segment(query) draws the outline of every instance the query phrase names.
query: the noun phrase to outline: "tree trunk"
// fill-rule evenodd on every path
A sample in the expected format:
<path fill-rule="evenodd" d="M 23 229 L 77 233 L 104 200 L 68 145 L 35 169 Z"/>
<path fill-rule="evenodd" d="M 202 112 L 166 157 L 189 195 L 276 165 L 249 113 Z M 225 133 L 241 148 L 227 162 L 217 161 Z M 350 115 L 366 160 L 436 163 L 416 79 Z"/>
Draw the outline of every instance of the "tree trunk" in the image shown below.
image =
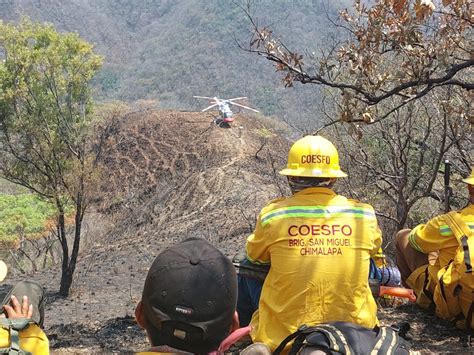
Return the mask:
<path fill-rule="evenodd" d="M 61 282 L 59 294 L 62 296 L 67 297 L 69 294 L 72 283 L 80 247 L 82 224 L 84 214 L 84 210 L 82 202 L 82 193 L 78 193 L 76 201 L 75 210 L 75 223 L 73 245 L 71 256 L 67 255 L 68 263 L 64 269 L 64 261 L 63 264 Z M 67 241 L 65 238 L 66 242 L 66 248 L 67 246 Z M 65 257 L 63 253 L 63 261 Z"/>
<path fill-rule="evenodd" d="M 57 227 L 58 237 L 60 241 L 62 250 L 62 256 L 61 277 L 59 294 L 62 296 L 67 297 L 69 293 L 69 291 L 72 281 L 72 276 L 68 273 L 69 267 L 69 251 L 66 232 L 65 221 L 65 214 L 62 206 L 59 202 L 57 205 L 59 210 L 58 223 Z"/>
<path fill-rule="evenodd" d="M 60 286 L 59 295 L 63 297 L 67 297 L 69 294 L 70 288 L 72 284 L 73 279 L 72 276 L 73 276 L 68 267 L 66 270 L 62 269 L 62 272 Z"/>
<path fill-rule="evenodd" d="M 396 212 L 397 210 L 397 218 L 398 222 L 397 227 L 398 231 L 404 228 L 408 217 L 409 209 L 405 199 L 404 199 L 403 195 L 399 196 Z"/>

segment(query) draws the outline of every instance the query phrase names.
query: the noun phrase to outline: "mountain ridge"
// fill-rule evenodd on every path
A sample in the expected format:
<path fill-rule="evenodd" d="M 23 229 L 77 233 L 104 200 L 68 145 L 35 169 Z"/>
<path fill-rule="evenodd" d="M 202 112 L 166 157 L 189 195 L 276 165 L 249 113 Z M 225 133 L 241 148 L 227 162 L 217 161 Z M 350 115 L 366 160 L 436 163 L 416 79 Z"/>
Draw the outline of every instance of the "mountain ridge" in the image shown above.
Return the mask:
<path fill-rule="evenodd" d="M 245 6 L 245 1 L 213 0 L 204 3 L 196 0 L 180 1 L 148 1 L 134 2 L 130 0 L 111 1 L 75 0 L 67 2 L 52 0 L 10 2 L 3 0 L 0 4 L 0 19 L 10 22 L 18 22 L 21 16 L 29 16 L 33 21 L 50 22 L 61 31 L 78 32 L 82 37 L 96 46 L 98 52 L 105 56 L 105 63 L 95 80 L 96 99 L 102 100 L 118 99 L 129 102 L 139 99 L 154 99 L 164 108 L 198 110 L 200 103 L 193 99 L 193 95 L 218 96 L 225 97 L 248 96 L 253 104 L 267 116 L 276 115 L 282 119 L 297 121 L 310 117 L 317 121 L 322 119 L 318 113 L 316 99 L 320 94 L 318 88 L 300 85 L 294 88 L 285 89 L 271 64 L 256 55 L 250 54 L 239 47 L 239 42 L 245 47 L 250 39 L 250 23 L 240 6 Z M 307 48 L 305 52 L 318 51 L 337 32 L 326 17 L 337 18 L 337 8 L 346 6 L 349 1 L 307 1 L 299 0 L 292 2 L 264 0 L 253 4 L 252 10 L 261 25 L 270 24 L 284 40 L 291 41 L 300 52 Z"/>

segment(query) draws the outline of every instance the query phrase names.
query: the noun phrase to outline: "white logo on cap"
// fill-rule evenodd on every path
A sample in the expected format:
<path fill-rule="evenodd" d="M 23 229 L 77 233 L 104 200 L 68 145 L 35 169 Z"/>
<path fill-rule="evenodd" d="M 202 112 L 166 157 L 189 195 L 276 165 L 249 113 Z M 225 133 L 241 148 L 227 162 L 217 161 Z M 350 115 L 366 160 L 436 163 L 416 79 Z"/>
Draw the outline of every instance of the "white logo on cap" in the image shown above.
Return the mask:
<path fill-rule="evenodd" d="M 193 314 L 193 309 L 178 305 L 175 306 L 175 311 L 182 314 L 187 315 L 189 316 Z"/>

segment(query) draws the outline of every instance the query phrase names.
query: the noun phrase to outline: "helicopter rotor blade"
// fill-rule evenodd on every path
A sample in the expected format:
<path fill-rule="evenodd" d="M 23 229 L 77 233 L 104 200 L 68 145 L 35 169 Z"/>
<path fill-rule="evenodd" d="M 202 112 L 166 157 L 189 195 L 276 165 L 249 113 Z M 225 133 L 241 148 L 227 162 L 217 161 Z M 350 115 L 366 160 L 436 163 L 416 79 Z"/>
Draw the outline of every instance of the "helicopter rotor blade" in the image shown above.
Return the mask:
<path fill-rule="evenodd" d="M 247 97 L 236 97 L 238 98 L 227 99 L 227 101 L 231 101 L 238 100 L 247 99 Z"/>
<path fill-rule="evenodd" d="M 205 99 L 209 99 L 214 100 L 215 98 L 214 97 L 210 97 L 198 96 L 193 96 L 194 98 Z"/>
<path fill-rule="evenodd" d="M 206 108 L 201 110 L 201 112 L 204 112 L 218 105 L 217 103 L 215 104 L 214 104 Z"/>
<path fill-rule="evenodd" d="M 230 102 L 232 104 L 236 106 L 238 106 L 255 112 L 261 112 L 255 109 L 251 108 L 250 107 L 239 104 L 238 103 Z"/>

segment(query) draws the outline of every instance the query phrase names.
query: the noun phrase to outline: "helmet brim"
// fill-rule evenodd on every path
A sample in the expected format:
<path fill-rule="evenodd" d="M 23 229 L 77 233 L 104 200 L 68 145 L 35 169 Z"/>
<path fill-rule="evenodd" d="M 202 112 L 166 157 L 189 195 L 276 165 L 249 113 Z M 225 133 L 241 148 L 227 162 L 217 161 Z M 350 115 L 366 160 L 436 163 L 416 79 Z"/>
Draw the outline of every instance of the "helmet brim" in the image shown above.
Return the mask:
<path fill-rule="evenodd" d="M 329 169 L 331 170 L 309 169 L 301 168 L 293 169 L 287 168 L 280 171 L 279 174 L 286 176 L 310 177 L 321 178 L 343 178 L 349 176 L 341 170 L 337 170 Z"/>
<path fill-rule="evenodd" d="M 461 180 L 465 183 L 470 185 L 474 185 L 474 177 L 468 177 L 468 178 Z"/>

